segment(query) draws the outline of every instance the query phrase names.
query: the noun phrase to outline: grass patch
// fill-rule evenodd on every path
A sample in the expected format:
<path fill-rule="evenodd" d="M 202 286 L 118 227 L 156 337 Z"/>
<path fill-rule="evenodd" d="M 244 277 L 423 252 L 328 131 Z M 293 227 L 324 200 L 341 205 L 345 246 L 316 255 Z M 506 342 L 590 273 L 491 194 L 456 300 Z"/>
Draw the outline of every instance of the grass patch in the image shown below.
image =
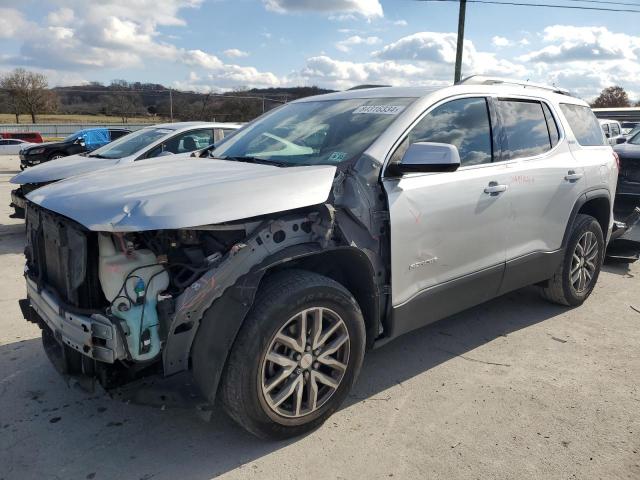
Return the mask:
<path fill-rule="evenodd" d="M 79 115 L 57 114 L 43 114 L 37 116 L 37 123 L 50 123 L 54 124 L 69 123 L 89 123 L 122 124 L 122 118 L 117 116 L 97 115 Z M 128 118 L 127 123 L 157 123 L 169 121 L 162 117 L 157 117 L 145 116 L 143 117 L 134 117 Z M 0 113 L 0 124 L 15 123 L 15 116 L 12 114 Z M 31 124 L 30 116 L 26 115 L 20 115 L 20 124 Z"/>

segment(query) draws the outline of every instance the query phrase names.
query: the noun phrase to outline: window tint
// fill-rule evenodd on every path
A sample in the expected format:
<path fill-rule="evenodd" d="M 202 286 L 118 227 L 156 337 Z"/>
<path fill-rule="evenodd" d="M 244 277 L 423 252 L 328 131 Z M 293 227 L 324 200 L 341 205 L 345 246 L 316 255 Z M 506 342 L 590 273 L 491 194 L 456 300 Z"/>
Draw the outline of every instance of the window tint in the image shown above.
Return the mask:
<path fill-rule="evenodd" d="M 600 146 L 606 144 L 603 133 L 598 121 L 590 108 L 582 105 L 565 104 L 561 104 L 560 107 L 568 122 L 579 144 L 583 146 Z"/>
<path fill-rule="evenodd" d="M 605 134 L 609 134 L 610 132 L 609 124 L 601 124 L 602 129 Z"/>
<path fill-rule="evenodd" d="M 472 165 L 492 162 L 492 138 L 488 107 L 485 98 L 463 98 L 446 103 L 437 107 L 423 118 L 411 131 L 393 155 L 390 162 L 400 162 L 409 145 L 418 142 L 430 142 L 450 144 L 455 145 L 458 149 L 462 165 Z"/>
<path fill-rule="evenodd" d="M 560 134 L 558 126 L 547 104 L 542 103 L 544 114 L 547 122 L 549 134 L 550 139 L 552 148 L 556 146 L 559 142 Z"/>
<path fill-rule="evenodd" d="M 505 160 L 535 156 L 546 152 L 552 148 L 546 120 L 541 103 L 533 101 L 507 100 L 498 100 L 498 107 L 503 126 L 507 144 L 503 146 L 503 159 Z"/>

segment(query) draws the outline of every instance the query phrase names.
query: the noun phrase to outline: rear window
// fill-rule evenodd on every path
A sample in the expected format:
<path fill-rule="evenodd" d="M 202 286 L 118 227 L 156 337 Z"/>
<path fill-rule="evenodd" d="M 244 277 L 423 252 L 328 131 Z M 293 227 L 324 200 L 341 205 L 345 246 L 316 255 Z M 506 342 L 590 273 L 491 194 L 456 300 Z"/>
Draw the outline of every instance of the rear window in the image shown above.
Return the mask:
<path fill-rule="evenodd" d="M 597 119 L 589 107 L 571 104 L 560 104 L 560 107 L 568 122 L 575 136 L 578 143 L 583 146 L 599 146 L 606 145 L 605 139 L 603 132 Z"/>
<path fill-rule="evenodd" d="M 552 147 L 548 125 L 541 103 L 536 101 L 508 100 L 499 100 L 498 105 L 506 139 L 506 145 L 503 149 L 503 159 L 505 160 L 535 156 L 549 151 Z"/>

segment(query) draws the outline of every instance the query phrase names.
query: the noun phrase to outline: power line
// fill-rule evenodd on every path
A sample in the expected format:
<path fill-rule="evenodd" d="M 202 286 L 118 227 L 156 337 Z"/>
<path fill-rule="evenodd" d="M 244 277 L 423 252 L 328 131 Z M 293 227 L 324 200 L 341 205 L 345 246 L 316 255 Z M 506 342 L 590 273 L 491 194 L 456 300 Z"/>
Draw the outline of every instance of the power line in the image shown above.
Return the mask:
<path fill-rule="evenodd" d="M 549 8 L 595 11 L 601 11 L 623 13 L 640 13 L 640 9 L 618 9 L 603 7 L 592 7 L 584 6 L 562 5 L 536 3 L 526 3 L 511 1 L 485 0 L 467 0 L 468 3 L 487 4 L 497 5 L 518 6 Z M 416 0 L 423 2 L 442 2 L 459 3 L 460 0 Z M 591 0 L 591 2 L 601 4 L 606 3 L 601 1 Z M 581 1 L 579 0 L 565 0 L 568 1 Z"/>

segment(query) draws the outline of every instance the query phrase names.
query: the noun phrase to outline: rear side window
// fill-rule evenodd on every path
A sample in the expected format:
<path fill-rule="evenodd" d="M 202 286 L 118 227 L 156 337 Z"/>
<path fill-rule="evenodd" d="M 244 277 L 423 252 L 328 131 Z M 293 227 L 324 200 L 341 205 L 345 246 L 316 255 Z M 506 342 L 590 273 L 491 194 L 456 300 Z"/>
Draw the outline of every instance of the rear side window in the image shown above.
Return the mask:
<path fill-rule="evenodd" d="M 428 114 L 412 129 L 393 155 L 391 159 L 392 162 L 400 162 L 409 145 L 418 142 L 435 142 L 455 145 L 458 149 L 462 166 L 488 163 L 492 161 L 492 139 L 490 119 L 486 98 L 462 98 L 464 99 L 453 100 L 437 107 Z"/>
<path fill-rule="evenodd" d="M 552 146 L 547 120 L 541 103 L 536 101 L 510 100 L 498 100 L 498 108 L 506 139 L 506 145 L 503 145 L 503 160 L 529 157 L 542 154 L 550 150 Z"/>
<path fill-rule="evenodd" d="M 578 143 L 583 146 L 601 146 L 606 144 L 602 130 L 597 119 L 589 107 L 571 104 L 560 104 L 560 107 L 568 122 L 575 136 Z"/>
<path fill-rule="evenodd" d="M 556 146 L 559 142 L 560 136 L 560 132 L 557 124 L 548 106 L 544 103 L 542 103 L 544 114 L 547 122 L 551 144 L 552 148 Z"/>

